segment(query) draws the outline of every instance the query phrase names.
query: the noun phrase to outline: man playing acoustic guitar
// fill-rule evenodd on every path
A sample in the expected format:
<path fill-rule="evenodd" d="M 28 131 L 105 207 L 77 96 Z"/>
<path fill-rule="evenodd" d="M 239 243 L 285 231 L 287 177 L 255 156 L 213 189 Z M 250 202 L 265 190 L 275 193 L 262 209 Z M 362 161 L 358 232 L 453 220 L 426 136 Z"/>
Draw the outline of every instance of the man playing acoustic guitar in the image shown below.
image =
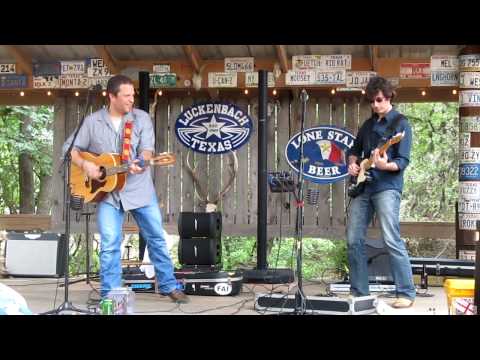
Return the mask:
<path fill-rule="evenodd" d="M 121 154 L 122 163 L 128 164 L 128 173 L 125 186 L 119 191 L 109 192 L 97 205 L 97 225 L 101 236 L 100 261 L 101 296 L 106 297 L 111 289 L 122 286 L 121 252 L 120 248 L 122 240 L 122 228 L 125 212 L 129 210 L 135 219 L 146 242 L 150 258 L 154 266 L 160 291 L 176 302 L 187 302 L 188 298 L 178 287 L 174 274 L 173 264 L 168 251 L 163 233 L 162 220 L 152 179 L 150 167 L 141 167 L 143 162 L 151 160 L 155 150 L 154 143 L 154 132 L 149 114 L 139 109 L 134 109 L 134 86 L 130 78 L 122 75 L 117 75 L 109 79 L 106 90 L 109 100 L 109 108 L 103 108 L 87 117 L 79 132 L 71 153 L 73 162 L 89 179 L 100 180 L 104 175 L 97 164 L 82 157 L 81 152 L 87 152 L 97 154 L 112 153 Z M 63 147 L 68 148 L 72 135 Z"/>
<path fill-rule="evenodd" d="M 403 173 L 409 163 L 412 140 L 412 133 L 410 125 L 406 117 L 393 109 L 391 102 L 395 95 L 394 90 L 390 82 L 381 77 L 373 77 L 369 82 L 366 88 L 366 95 L 371 105 L 373 112 L 371 118 L 365 121 L 359 131 L 353 146 L 348 153 L 348 173 L 355 178 L 362 170 L 358 164 L 361 159 L 370 158 L 372 164 L 367 181 L 363 185 L 363 191 L 354 195 L 349 212 L 347 230 L 348 256 L 350 268 L 350 276 L 351 292 L 353 296 L 365 296 L 369 294 L 368 266 L 364 244 L 368 226 L 375 211 L 376 212 L 384 242 L 389 253 L 392 274 L 396 287 L 397 300 L 392 305 L 397 308 L 406 308 L 412 306 L 416 295 L 411 266 L 405 243 L 400 237 L 399 218 L 401 195 L 403 188 Z M 385 144 L 394 134 L 401 134 L 401 140 L 390 147 L 381 147 L 387 151 L 380 151 L 381 143 Z"/>

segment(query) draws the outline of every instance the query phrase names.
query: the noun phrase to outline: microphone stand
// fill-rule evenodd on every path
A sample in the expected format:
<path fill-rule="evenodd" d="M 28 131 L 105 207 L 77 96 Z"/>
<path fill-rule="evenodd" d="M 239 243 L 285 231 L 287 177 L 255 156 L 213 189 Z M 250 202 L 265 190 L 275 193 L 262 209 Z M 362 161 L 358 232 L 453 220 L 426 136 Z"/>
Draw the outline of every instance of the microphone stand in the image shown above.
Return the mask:
<path fill-rule="evenodd" d="M 305 89 L 303 89 L 300 95 L 302 106 L 300 141 L 299 168 L 297 183 L 296 206 L 297 210 L 296 215 L 295 238 L 297 254 L 296 258 L 297 268 L 297 290 L 295 294 L 295 307 L 294 314 L 302 315 L 306 313 L 306 297 L 303 291 L 302 259 L 303 243 L 303 226 L 304 204 L 304 196 L 303 187 L 304 181 L 303 174 L 304 152 L 304 144 L 303 140 L 305 129 L 306 103 L 308 100 L 308 95 Z"/>
<path fill-rule="evenodd" d="M 65 251 L 64 255 L 65 259 L 64 276 L 64 302 L 56 309 L 48 311 L 41 314 L 43 315 L 60 314 L 61 312 L 68 311 L 86 314 L 93 314 L 89 311 L 75 307 L 69 300 L 69 251 L 70 229 L 70 221 L 71 203 L 72 199 L 70 187 L 70 179 L 71 153 L 74 143 L 83 124 L 89 107 L 91 102 L 91 88 L 88 88 L 85 107 L 83 115 L 67 151 L 66 151 L 63 162 L 64 172 L 64 200 L 65 220 Z M 94 86 L 93 90 L 97 89 L 98 86 Z M 79 202 L 83 204 L 83 201 Z"/>

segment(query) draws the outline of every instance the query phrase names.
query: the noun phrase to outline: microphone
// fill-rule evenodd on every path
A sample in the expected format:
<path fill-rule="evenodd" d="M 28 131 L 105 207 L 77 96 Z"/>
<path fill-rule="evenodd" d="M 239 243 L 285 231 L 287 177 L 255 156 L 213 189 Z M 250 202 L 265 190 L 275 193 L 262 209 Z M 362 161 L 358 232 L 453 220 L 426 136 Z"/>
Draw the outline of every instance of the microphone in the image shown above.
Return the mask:
<path fill-rule="evenodd" d="M 300 96 L 300 97 L 302 101 L 303 102 L 309 101 L 308 100 L 309 97 L 305 89 L 302 89 Z"/>

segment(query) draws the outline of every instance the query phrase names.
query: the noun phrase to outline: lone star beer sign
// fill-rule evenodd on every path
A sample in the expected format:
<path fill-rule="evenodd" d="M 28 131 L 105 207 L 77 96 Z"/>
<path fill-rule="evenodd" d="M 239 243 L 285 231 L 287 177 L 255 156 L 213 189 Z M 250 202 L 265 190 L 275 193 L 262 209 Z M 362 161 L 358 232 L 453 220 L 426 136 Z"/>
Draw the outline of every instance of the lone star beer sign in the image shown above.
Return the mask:
<path fill-rule="evenodd" d="M 300 155 L 300 150 L 301 142 L 303 142 L 304 150 L 303 173 L 306 179 L 316 183 L 324 184 L 333 183 L 341 180 L 348 175 L 348 171 L 346 161 L 346 153 L 353 145 L 355 137 L 347 131 L 333 126 L 321 126 L 307 129 L 306 129 L 302 140 L 299 132 L 291 138 L 287 144 L 285 151 L 285 156 L 289 165 L 297 172 L 299 171 Z"/>
<path fill-rule="evenodd" d="M 175 132 L 178 139 L 183 145 L 197 152 L 208 154 L 221 154 L 235 150 L 247 143 L 251 134 L 253 126 L 252 119 L 241 109 L 235 105 L 223 103 L 200 103 L 192 106 L 181 113 L 178 117 L 175 124 Z"/>

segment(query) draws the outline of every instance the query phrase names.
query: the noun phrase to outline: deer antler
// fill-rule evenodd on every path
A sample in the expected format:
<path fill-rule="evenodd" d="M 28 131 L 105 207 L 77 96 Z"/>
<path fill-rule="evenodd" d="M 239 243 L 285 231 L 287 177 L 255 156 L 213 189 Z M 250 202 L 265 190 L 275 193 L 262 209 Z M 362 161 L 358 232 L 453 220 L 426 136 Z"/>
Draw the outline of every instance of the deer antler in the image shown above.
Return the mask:
<path fill-rule="evenodd" d="M 216 204 L 217 204 L 220 199 L 229 191 L 233 184 L 238 170 L 238 159 L 236 155 L 236 152 L 230 150 L 229 154 L 232 160 L 228 165 L 228 168 L 230 176 L 223 189 L 219 192 L 215 198 L 216 199 L 210 202 Z"/>
<path fill-rule="evenodd" d="M 196 174 L 196 166 L 192 168 L 189 161 L 190 153 L 193 151 L 189 150 L 187 154 L 186 161 L 186 167 L 194 182 L 196 186 L 195 187 L 195 193 L 201 201 L 208 203 L 208 192 L 202 187 L 199 179 L 197 175 Z"/>

